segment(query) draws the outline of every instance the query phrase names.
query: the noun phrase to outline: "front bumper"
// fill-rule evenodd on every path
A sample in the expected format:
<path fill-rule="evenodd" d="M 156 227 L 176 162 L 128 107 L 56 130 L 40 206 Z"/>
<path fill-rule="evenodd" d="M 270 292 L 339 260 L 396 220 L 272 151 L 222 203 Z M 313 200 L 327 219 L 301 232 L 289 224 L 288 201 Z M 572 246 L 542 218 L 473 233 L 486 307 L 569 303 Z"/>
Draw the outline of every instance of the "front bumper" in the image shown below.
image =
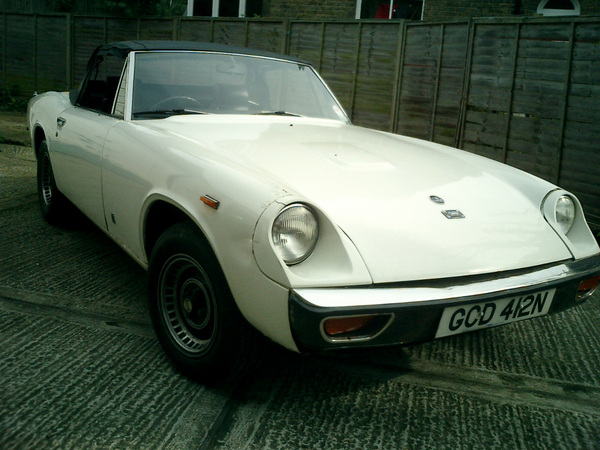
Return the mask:
<path fill-rule="evenodd" d="M 494 302 L 511 297 L 521 297 L 553 289 L 553 300 L 547 313 L 552 314 L 580 304 L 587 298 L 578 299 L 578 289 L 582 281 L 600 275 L 600 254 L 589 258 L 499 274 L 383 285 L 373 285 L 364 287 L 299 289 L 290 291 L 289 302 L 290 322 L 293 336 L 300 351 L 315 351 L 341 348 L 386 346 L 431 340 L 435 338 L 445 308 Z M 344 335 L 340 338 L 333 338 L 325 332 L 325 322 L 330 319 L 371 315 L 379 318 L 362 333 Z"/>

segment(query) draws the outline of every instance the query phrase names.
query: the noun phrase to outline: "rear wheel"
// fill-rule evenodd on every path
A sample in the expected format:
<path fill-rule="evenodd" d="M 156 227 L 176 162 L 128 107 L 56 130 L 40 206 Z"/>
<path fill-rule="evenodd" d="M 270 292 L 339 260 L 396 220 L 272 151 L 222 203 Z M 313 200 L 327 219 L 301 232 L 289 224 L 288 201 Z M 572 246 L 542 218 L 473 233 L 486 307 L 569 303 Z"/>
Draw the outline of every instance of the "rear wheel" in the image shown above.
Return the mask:
<path fill-rule="evenodd" d="M 176 367 L 191 378 L 206 383 L 226 380 L 242 372 L 253 357 L 257 336 L 238 310 L 215 255 L 203 236 L 193 223 L 183 222 L 170 227 L 158 240 L 152 253 L 149 266 L 149 297 L 152 320 L 159 342 Z"/>
<path fill-rule="evenodd" d="M 68 201 L 57 188 L 51 163 L 47 143 L 44 139 L 40 144 L 37 161 L 37 191 L 41 214 L 49 223 L 56 224 L 62 224 L 65 220 L 65 212 L 68 206 Z"/>

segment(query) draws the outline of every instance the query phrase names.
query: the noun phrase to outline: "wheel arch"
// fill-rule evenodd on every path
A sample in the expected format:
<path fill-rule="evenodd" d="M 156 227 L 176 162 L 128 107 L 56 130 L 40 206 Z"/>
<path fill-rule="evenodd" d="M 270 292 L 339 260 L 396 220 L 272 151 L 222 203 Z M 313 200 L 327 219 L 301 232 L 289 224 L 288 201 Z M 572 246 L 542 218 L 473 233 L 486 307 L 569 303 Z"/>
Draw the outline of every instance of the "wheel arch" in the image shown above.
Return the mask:
<path fill-rule="evenodd" d="M 45 131 L 44 130 L 41 125 L 37 124 L 34 129 L 33 134 L 33 146 L 35 153 L 36 159 L 39 155 L 39 151 L 40 145 L 42 141 L 47 140 Z"/>
<path fill-rule="evenodd" d="M 214 251 L 201 226 L 194 220 L 192 216 L 181 207 L 160 197 L 152 201 L 146 209 L 143 227 L 143 246 L 147 261 L 149 260 L 155 245 L 161 235 L 170 227 L 181 222 L 191 222 L 196 226 L 210 248 Z"/>
<path fill-rule="evenodd" d="M 293 351 L 298 351 L 290 330 L 288 304 L 289 290 L 264 275 L 256 264 L 252 252 L 252 234 L 242 237 L 238 234 L 238 239 L 232 239 L 229 246 L 218 246 L 215 238 L 211 233 L 211 228 L 188 209 L 171 198 L 159 193 L 154 193 L 148 197 L 144 205 L 143 221 L 140 226 L 144 256 L 150 270 L 151 257 L 161 235 L 170 227 L 181 222 L 190 222 L 199 230 L 198 237 L 206 241 L 206 247 L 212 251 L 230 289 L 236 306 L 246 321 L 267 337 Z M 240 257 L 240 250 L 249 252 L 247 258 Z"/>

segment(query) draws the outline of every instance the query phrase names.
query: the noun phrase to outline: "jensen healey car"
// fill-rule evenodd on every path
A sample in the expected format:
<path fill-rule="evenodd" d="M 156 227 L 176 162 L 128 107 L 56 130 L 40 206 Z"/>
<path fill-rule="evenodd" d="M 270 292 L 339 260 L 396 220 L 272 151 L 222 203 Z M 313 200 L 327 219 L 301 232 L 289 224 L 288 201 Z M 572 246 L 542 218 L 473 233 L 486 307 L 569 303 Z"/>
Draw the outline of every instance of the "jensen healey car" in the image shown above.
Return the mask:
<path fill-rule="evenodd" d="M 253 50 L 197 42 L 133 41 L 102 45 L 92 55 L 80 87 L 69 93 L 49 92 L 32 98 L 28 108 L 30 130 L 38 167 L 38 193 L 42 215 L 51 223 L 68 222 L 73 204 L 147 270 L 151 318 L 160 343 L 174 364 L 188 375 L 206 382 L 226 378 L 251 357 L 259 332 L 288 349 L 299 352 L 399 345 L 438 338 L 560 312 L 589 298 L 600 282 L 600 250 L 588 227 L 580 203 L 573 194 L 527 173 L 467 152 L 403 136 L 352 126 L 343 108 L 310 64 L 296 58 Z"/>

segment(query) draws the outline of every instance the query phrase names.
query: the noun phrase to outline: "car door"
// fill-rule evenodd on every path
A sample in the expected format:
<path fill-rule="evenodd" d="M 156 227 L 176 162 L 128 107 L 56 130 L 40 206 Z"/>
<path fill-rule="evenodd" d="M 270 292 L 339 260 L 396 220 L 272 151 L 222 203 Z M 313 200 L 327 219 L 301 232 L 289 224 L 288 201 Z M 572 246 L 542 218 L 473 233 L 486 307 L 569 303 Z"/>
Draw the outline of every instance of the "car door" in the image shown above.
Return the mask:
<path fill-rule="evenodd" d="M 110 130 L 104 145 L 102 167 L 102 182 L 104 209 L 104 213 L 108 231 L 112 238 L 137 259 L 141 259 L 143 251 L 140 236 L 140 212 L 142 203 L 147 196 L 150 188 L 149 175 L 160 169 L 161 165 L 150 156 L 144 146 L 143 142 L 147 142 L 148 137 L 144 135 L 143 128 L 133 125 L 130 119 L 132 93 L 133 89 L 132 80 L 133 54 L 130 54 L 123 70 L 123 74 L 118 88 L 113 115 L 123 119 Z"/>
<path fill-rule="evenodd" d="M 109 131 L 121 120 L 113 115 L 112 111 L 116 90 L 123 66 L 123 59 L 109 55 L 96 55 L 96 60 L 91 64 L 75 106 L 63 111 L 57 119 L 57 128 L 51 144 L 53 169 L 59 190 L 71 200 L 86 216 L 103 229 L 107 228 L 103 210 L 102 187 L 102 156 L 104 144 Z"/>

